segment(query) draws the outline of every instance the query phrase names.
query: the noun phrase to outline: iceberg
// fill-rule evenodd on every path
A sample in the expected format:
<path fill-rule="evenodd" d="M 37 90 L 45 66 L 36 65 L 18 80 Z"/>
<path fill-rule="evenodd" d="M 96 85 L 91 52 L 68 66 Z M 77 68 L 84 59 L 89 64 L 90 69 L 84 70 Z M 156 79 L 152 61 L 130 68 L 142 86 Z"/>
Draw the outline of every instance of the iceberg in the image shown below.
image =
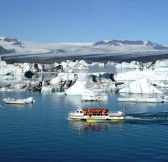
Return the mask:
<path fill-rule="evenodd" d="M 83 60 L 80 61 L 76 60 L 68 60 L 64 62 L 51 64 L 24 63 L 20 63 L 8 64 L 4 61 L 0 61 L 0 76 L 1 80 L 0 85 L 0 91 L 39 91 L 62 92 L 66 90 L 68 94 L 68 90 L 72 86 L 73 86 L 76 81 L 80 81 L 84 83 L 85 89 L 90 90 L 95 92 L 98 91 L 115 91 L 119 89 L 121 93 L 127 84 L 128 86 L 127 81 L 131 82 L 145 78 L 149 80 L 153 86 L 155 85 L 156 90 L 147 90 L 153 92 L 147 92 L 141 88 L 142 92 L 140 90 L 136 90 L 139 92 L 134 92 L 136 88 L 130 89 L 126 91 L 129 93 L 161 93 L 157 91 L 157 87 L 164 87 L 162 88 L 168 87 L 168 72 L 164 71 L 165 72 L 159 72 L 150 70 L 140 71 L 144 66 L 149 67 L 164 67 L 164 68 L 168 67 L 168 63 L 167 60 L 162 61 L 158 61 L 151 63 L 141 63 L 137 61 L 133 61 L 129 63 L 123 62 L 122 64 L 118 64 L 109 62 L 107 64 L 109 65 L 118 66 L 122 65 L 123 69 L 128 67 L 137 69 L 134 71 L 129 71 L 124 73 L 120 73 L 116 74 L 109 72 L 88 72 L 90 71 L 85 72 L 79 71 L 81 72 L 72 73 L 57 71 L 51 71 L 55 73 L 51 77 L 46 73 L 50 72 L 50 70 L 60 65 L 64 69 L 86 69 L 90 66 Z M 25 78 L 24 74 L 30 71 L 35 74 L 33 78 Z M 106 67 L 105 63 L 97 63 L 95 62 L 90 65 L 91 66 L 93 65 L 99 67 Z M 71 93 L 79 94 L 83 93 L 84 89 L 79 93 L 75 92 Z M 47 74 L 47 77 L 42 77 Z M 92 70 L 95 71 L 95 69 Z"/>
<path fill-rule="evenodd" d="M 50 85 L 59 85 L 60 81 L 61 83 L 61 78 L 59 74 L 57 77 L 51 79 L 49 82 Z"/>
<path fill-rule="evenodd" d="M 163 59 L 165 60 L 157 60 L 153 66 L 153 70 L 157 72 L 168 72 L 168 59 Z"/>
<path fill-rule="evenodd" d="M 78 61 L 78 60 L 73 61 L 69 60 L 65 61 L 67 62 L 62 62 L 61 64 L 64 70 L 66 71 L 71 69 L 72 70 L 76 69 L 80 70 L 85 69 L 89 69 L 88 66 L 88 64 L 83 60 Z"/>
<path fill-rule="evenodd" d="M 49 85 L 45 86 L 42 86 L 41 92 L 60 92 L 60 87 L 56 86 Z"/>
<path fill-rule="evenodd" d="M 89 94 L 93 94 L 93 91 L 90 90 L 85 87 L 86 83 L 81 81 L 77 81 L 73 84 L 75 85 L 72 85 L 69 89 L 65 90 L 65 94 L 68 95 L 80 95 L 85 93 Z"/>
<path fill-rule="evenodd" d="M 34 97 L 28 97 L 30 98 L 22 99 L 8 98 L 4 98 L 3 101 L 4 102 L 7 104 L 26 104 L 33 103 L 36 101 L 32 98 Z"/>
<path fill-rule="evenodd" d="M 128 86 L 119 90 L 120 93 L 149 93 L 147 94 L 154 93 L 164 93 L 164 92 L 153 86 L 153 85 L 148 79 L 144 78 L 141 79 L 136 81 L 131 82 Z"/>
<path fill-rule="evenodd" d="M 163 81 L 168 80 L 168 72 L 163 72 L 163 73 L 152 71 L 147 70 L 143 71 L 138 70 L 134 71 L 130 71 L 122 73 L 118 73 L 118 74 L 114 76 L 114 78 L 117 82 L 124 81 L 131 81 L 138 80 L 142 78 L 146 78 L 152 81 Z"/>
<path fill-rule="evenodd" d="M 121 68 L 134 69 L 138 69 L 142 68 L 142 66 L 140 62 L 137 61 L 133 61 L 129 63 L 127 62 L 117 63 L 115 67 L 117 68 Z"/>

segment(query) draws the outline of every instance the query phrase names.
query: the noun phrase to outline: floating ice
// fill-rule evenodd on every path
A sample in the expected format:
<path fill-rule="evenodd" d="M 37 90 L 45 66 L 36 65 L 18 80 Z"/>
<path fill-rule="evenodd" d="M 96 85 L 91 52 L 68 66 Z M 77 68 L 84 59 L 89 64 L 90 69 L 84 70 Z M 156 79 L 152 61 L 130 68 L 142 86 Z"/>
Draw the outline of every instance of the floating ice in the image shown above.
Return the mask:
<path fill-rule="evenodd" d="M 137 70 L 135 71 L 130 71 L 122 73 L 120 73 L 114 76 L 114 79 L 117 81 L 129 81 L 138 80 L 142 78 L 146 78 L 152 81 L 152 80 L 154 81 L 155 80 L 159 80 L 157 81 L 161 80 L 163 81 L 168 80 L 168 72 L 159 73 L 154 71 L 148 71 L 150 70 L 142 71 Z"/>
<path fill-rule="evenodd" d="M 142 64 L 140 62 L 136 61 L 133 61 L 129 63 L 127 62 L 117 63 L 115 67 L 117 68 L 121 68 L 134 69 L 138 69 L 142 68 Z"/>
<path fill-rule="evenodd" d="M 26 104 L 33 103 L 36 101 L 32 98 L 34 97 L 28 97 L 30 98 L 22 99 L 8 98 L 4 98 L 3 101 L 7 104 Z"/>
<path fill-rule="evenodd" d="M 142 78 L 142 79 L 135 81 L 134 81 L 128 85 L 128 86 L 124 88 L 119 90 L 120 93 L 165 93 L 163 92 L 157 88 L 153 86 L 149 80 L 145 78 Z"/>
<path fill-rule="evenodd" d="M 85 93 L 89 94 L 93 94 L 94 93 L 90 90 L 86 88 L 86 83 L 85 82 L 77 81 L 76 82 L 73 86 L 66 90 L 65 91 L 66 94 L 69 95 L 80 95 Z"/>

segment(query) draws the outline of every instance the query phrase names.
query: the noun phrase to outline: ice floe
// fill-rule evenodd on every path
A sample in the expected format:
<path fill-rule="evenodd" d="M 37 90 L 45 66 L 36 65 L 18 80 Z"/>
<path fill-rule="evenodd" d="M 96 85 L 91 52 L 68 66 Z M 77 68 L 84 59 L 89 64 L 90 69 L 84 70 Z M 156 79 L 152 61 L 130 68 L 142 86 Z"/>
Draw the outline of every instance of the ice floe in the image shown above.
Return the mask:
<path fill-rule="evenodd" d="M 129 63 L 127 62 L 118 63 L 114 66 L 117 68 L 121 68 L 134 69 L 141 69 L 143 67 L 142 63 L 141 63 L 137 61 L 133 61 Z"/>
<path fill-rule="evenodd" d="M 3 101 L 4 102 L 7 104 L 28 104 L 33 103 L 36 101 L 32 98 L 34 97 L 29 97 L 25 99 L 8 98 L 4 98 Z"/>
<path fill-rule="evenodd" d="M 144 78 L 155 81 L 163 81 L 167 80 L 168 82 L 168 72 L 165 72 L 161 73 L 153 71 L 148 70 L 144 71 L 136 70 L 135 71 L 131 71 L 120 73 L 118 73 L 118 74 L 114 76 L 114 79 L 117 81 L 131 81 L 138 80 L 142 78 Z"/>

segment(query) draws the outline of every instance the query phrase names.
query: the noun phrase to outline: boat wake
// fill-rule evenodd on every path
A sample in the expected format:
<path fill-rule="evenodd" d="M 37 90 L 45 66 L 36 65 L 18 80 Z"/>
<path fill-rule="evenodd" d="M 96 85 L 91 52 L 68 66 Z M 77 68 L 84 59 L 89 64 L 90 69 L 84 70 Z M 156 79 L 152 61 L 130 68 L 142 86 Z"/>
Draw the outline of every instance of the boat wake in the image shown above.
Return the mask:
<path fill-rule="evenodd" d="M 139 124 L 137 123 L 143 124 L 141 123 L 146 124 L 151 124 L 155 123 L 159 124 L 168 125 L 168 112 L 159 112 L 155 113 L 148 113 L 132 114 L 127 114 L 125 117 L 125 122 L 128 123 L 132 123 L 132 124 L 134 123 L 137 124 L 135 123 Z"/>

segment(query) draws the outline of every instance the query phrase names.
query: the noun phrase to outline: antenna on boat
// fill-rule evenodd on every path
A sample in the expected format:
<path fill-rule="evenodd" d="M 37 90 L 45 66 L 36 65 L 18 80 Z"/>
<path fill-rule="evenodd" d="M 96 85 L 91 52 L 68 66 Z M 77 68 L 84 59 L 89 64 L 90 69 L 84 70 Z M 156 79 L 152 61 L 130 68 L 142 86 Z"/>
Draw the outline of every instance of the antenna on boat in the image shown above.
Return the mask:
<path fill-rule="evenodd" d="M 128 107 L 125 106 L 124 105 L 123 112 L 125 115 L 126 109 Z"/>

